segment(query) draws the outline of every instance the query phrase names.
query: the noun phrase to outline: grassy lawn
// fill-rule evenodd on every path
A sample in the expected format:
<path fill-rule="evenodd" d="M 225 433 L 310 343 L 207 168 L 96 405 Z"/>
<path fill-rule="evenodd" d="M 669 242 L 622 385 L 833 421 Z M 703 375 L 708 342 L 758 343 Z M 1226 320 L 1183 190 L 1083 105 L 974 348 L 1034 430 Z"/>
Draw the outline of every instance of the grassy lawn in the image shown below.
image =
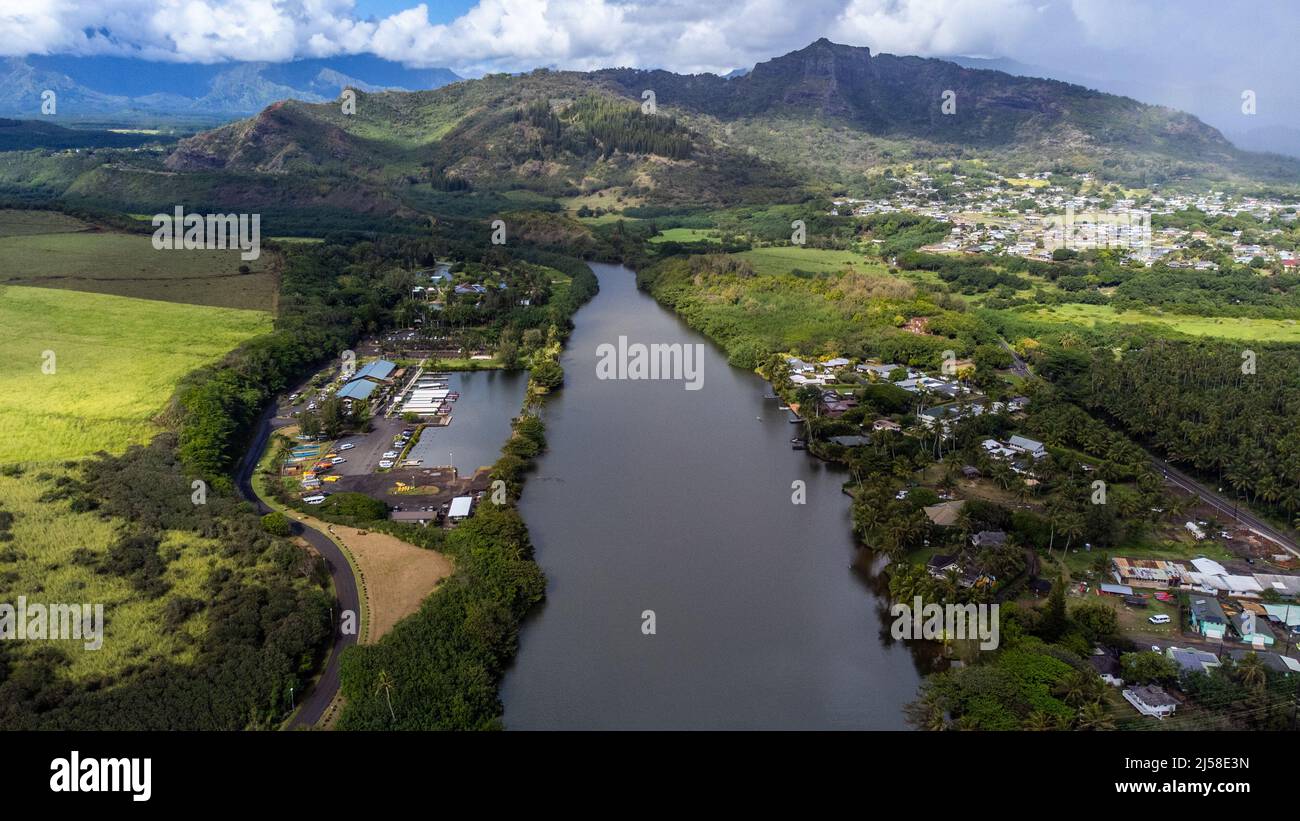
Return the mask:
<path fill-rule="evenodd" d="M 208 629 L 207 616 L 201 611 L 173 629 L 164 627 L 161 617 L 168 602 L 179 597 L 207 598 L 204 585 L 211 569 L 223 567 L 239 572 L 235 564 L 221 555 L 219 543 L 186 533 L 170 532 L 158 552 L 169 559 L 165 577 L 172 587 L 160 598 L 152 599 L 133 589 L 131 582 L 121 575 L 97 572 L 96 567 L 77 560 L 83 550 L 100 558 L 118 538 L 120 523 L 95 512 L 72 512 L 67 501 L 39 501 L 52 486 L 49 478 L 41 479 L 36 467 L 19 476 L 0 476 L 0 499 L 4 510 L 15 514 L 14 541 L 0 547 L 12 548 L 17 555 L 6 555 L 0 580 L 0 601 L 15 603 L 21 594 L 31 603 L 99 603 L 104 605 L 104 639 L 101 649 L 90 651 L 79 641 L 15 641 L 9 649 L 18 656 L 54 646 L 71 660 L 66 674 L 74 680 L 114 675 L 128 666 L 163 658 L 182 664 L 193 661 L 194 641 Z"/>
<path fill-rule="evenodd" d="M 501 369 L 504 364 L 498 359 L 440 358 L 430 364 L 429 370 L 438 371 L 461 371 Z"/>
<path fill-rule="evenodd" d="M 672 242 L 690 243 L 703 241 L 712 242 L 717 242 L 719 238 L 716 231 L 708 229 L 676 228 L 670 228 L 662 231 L 660 235 L 653 237 L 650 241 L 655 243 Z"/>
<path fill-rule="evenodd" d="M 1214 337 L 1247 341 L 1300 342 L 1300 322 L 1292 320 L 1240 318 L 1223 318 L 1130 311 L 1118 312 L 1110 306 L 1066 304 L 1048 308 L 1043 308 L 1025 315 L 1040 320 L 1069 322 L 1089 326 L 1111 323 L 1128 324 L 1150 323 L 1165 326 L 1178 332 L 1194 336 Z"/>
<path fill-rule="evenodd" d="M 753 249 L 736 255 L 750 261 L 757 273 L 765 275 L 787 274 L 796 269 L 821 273 L 836 273 L 851 265 L 860 271 L 873 270 L 881 273 L 885 270 L 883 266 L 851 251 L 839 251 L 793 246 L 776 246 Z"/>
<path fill-rule="evenodd" d="M 273 304 L 277 287 L 272 254 L 265 253 L 257 260 L 243 262 L 237 250 L 160 251 L 153 248 L 150 235 L 78 230 L 75 225 L 65 225 L 56 233 L 51 219 L 71 219 L 55 213 L 0 211 L 0 258 L 5 259 L 0 285 L 26 285 L 230 308 L 269 310 Z M 248 274 L 240 274 L 240 265 L 248 266 Z"/>
<path fill-rule="evenodd" d="M 102 449 L 118 453 L 130 444 L 146 441 L 157 431 L 151 419 L 164 408 L 179 379 L 190 371 L 214 361 L 246 339 L 270 331 L 273 317 L 266 312 L 204 307 L 43 288 L 0 286 L 0 462 L 48 462 L 86 456 Z M 54 373 L 45 374 L 46 350 L 54 353 Z"/>

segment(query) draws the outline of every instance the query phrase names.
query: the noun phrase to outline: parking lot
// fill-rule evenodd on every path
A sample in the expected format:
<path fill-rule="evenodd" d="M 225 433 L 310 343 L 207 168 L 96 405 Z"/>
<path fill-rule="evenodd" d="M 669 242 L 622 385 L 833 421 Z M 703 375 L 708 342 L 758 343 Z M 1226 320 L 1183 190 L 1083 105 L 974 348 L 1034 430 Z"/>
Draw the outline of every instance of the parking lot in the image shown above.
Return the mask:
<path fill-rule="evenodd" d="M 334 471 L 342 476 L 358 476 L 372 473 L 377 470 L 384 453 L 396 450 L 392 440 L 404 430 L 415 428 L 399 418 L 380 418 L 372 419 L 373 431 L 367 434 L 346 436 L 338 440 L 338 444 L 353 443 L 354 447 L 345 451 L 339 450 L 336 445 L 334 451 L 348 460 L 338 466 Z"/>

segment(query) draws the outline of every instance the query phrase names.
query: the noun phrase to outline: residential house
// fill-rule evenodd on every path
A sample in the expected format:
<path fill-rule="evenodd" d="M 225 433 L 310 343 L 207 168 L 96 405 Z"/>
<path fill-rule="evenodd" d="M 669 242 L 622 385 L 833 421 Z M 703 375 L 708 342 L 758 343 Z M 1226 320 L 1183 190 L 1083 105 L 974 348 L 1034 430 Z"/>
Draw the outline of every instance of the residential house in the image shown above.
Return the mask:
<path fill-rule="evenodd" d="M 1166 692 L 1158 686 L 1140 686 L 1126 689 L 1122 691 L 1123 697 L 1136 709 L 1142 714 L 1162 719 L 1174 713 L 1178 703 Z"/>
<path fill-rule="evenodd" d="M 1166 589 L 1179 586 L 1187 581 L 1186 568 L 1176 563 L 1162 560 L 1130 559 L 1118 557 L 1112 559 L 1112 574 L 1117 582 L 1135 587 L 1155 589 Z"/>
<path fill-rule="evenodd" d="M 1185 648 L 1169 647 L 1164 654 L 1176 663 L 1182 672 L 1202 672 L 1209 673 L 1213 668 L 1221 666 L 1221 663 L 1216 655 L 1203 650 L 1192 648 Z"/>
<path fill-rule="evenodd" d="M 869 363 L 856 366 L 855 370 L 859 372 L 869 374 L 883 380 L 887 380 L 894 370 L 901 368 L 905 370 L 904 366 L 892 363 L 888 364 L 871 364 Z"/>
<path fill-rule="evenodd" d="M 1244 611 L 1231 617 L 1231 624 L 1243 643 L 1251 645 L 1256 648 L 1261 648 L 1273 645 L 1275 640 L 1268 627 L 1266 619 L 1260 619 L 1253 613 Z"/>
<path fill-rule="evenodd" d="M 1009 440 L 1007 447 L 1017 452 L 1026 454 L 1035 459 L 1045 456 L 1046 452 L 1043 443 L 1018 435 L 1012 435 Z"/>
<path fill-rule="evenodd" d="M 1189 617 L 1192 628 L 1207 638 L 1222 640 L 1226 632 L 1228 620 L 1222 608 L 1216 598 L 1205 596 L 1194 595 L 1189 600 Z"/>
<path fill-rule="evenodd" d="M 1017 451 L 1013 450 L 994 439 L 986 439 L 980 444 L 991 458 L 1005 460 L 1013 458 L 1017 455 Z"/>
<path fill-rule="evenodd" d="M 857 399 L 850 397 L 835 399 L 824 402 L 826 415 L 832 418 L 838 418 L 848 411 L 858 406 Z"/>
<path fill-rule="evenodd" d="M 1268 669 L 1285 674 L 1300 673 L 1300 659 L 1296 659 L 1273 652 L 1258 652 L 1254 649 L 1240 648 L 1230 648 L 1226 651 L 1234 661 L 1239 663 L 1248 655 L 1256 655 Z"/>
<path fill-rule="evenodd" d="M 965 504 L 965 500 L 955 500 L 924 507 L 923 511 L 933 524 L 940 526 L 952 526 L 956 524 L 959 513 Z"/>
<path fill-rule="evenodd" d="M 871 441 L 869 437 L 860 435 L 841 435 L 830 437 L 829 441 L 834 444 L 844 447 L 857 447 L 869 445 Z"/>
<path fill-rule="evenodd" d="M 958 555 L 936 554 L 931 557 L 926 566 L 928 572 L 932 577 L 940 579 L 944 578 L 951 572 L 955 572 L 960 573 L 961 567 Z"/>
<path fill-rule="evenodd" d="M 1101 648 L 1095 648 L 1093 654 L 1089 659 L 1090 664 L 1104 682 L 1112 686 L 1119 687 L 1123 685 L 1122 674 L 1122 666 L 1118 656 L 1114 653 Z"/>
<path fill-rule="evenodd" d="M 980 531 L 970 537 L 971 543 L 974 547 L 979 548 L 994 546 L 1001 546 L 1006 543 L 1007 535 L 1004 531 Z"/>

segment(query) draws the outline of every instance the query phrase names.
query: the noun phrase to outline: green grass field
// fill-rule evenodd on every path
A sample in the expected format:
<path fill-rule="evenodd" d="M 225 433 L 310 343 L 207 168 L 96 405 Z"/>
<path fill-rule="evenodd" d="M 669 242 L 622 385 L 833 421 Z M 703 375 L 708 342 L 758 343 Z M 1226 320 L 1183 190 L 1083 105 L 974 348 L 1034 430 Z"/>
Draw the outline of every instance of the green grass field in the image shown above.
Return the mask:
<path fill-rule="evenodd" d="M 117 453 L 132 443 L 144 442 L 157 431 L 150 419 L 163 409 L 182 375 L 218 359 L 247 338 L 270 331 L 273 317 L 267 312 L 196 306 L 52 289 L 0 285 L 0 463 L 53 461 L 86 456 L 102 449 Z M 52 375 L 42 372 L 47 350 L 54 355 Z"/>
<path fill-rule="evenodd" d="M 1037 320 L 1070 322 L 1091 327 L 1101 324 L 1132 324 L 1149 323 L 1163 326 L 1184 334 L 1247 341 L 1286 342 L 1300 342 L 1300 324 L 1293 320 L 1211 317 L 1131 311 L 1118 312 L 1110 306 L 1077 304 L 1063 304 L 1050 309 L 1044 308 L 1024 315 Z"/>
<path fill-rule="evenodd" d="M 174 631 L 165 629 L 160 619 L 168 601 L 180 596 L 207 598 L 203 583 L 211 568 L 224 567 L 240 572 L 232 561 L 221 557 L 218 542 L 172 532 L 158 550 L 170 559 L 165 577 L 172 587 L 159 599 L 150 599 L 133 589 L 127 577 L 96 572 L 96 568 L 76 561 L 79 549 L 101 556 L 118 537 L 119 524 L 94 512 L 72 512 L 67 501 L 43 502 L 39 498 L 52 486 L 30 470 L 19 477 L 0 476 L 0 508 L 15 515 L 13 541 L 0 546 L 18 554 L 7 556 L 0 579 L 0 601 L 16 604 L 19 594 L 32 603 L 99 603 L 104 605 L 104 640 L 101 648 L 91 651 L 78 641 L 12 641 L 16 655 L 33 652 L 40 648 L 56 647 L 71 660 L 66 675 L 75 681 L 112 675 L 129 666 L 162 657 L 182 664 L 192 660 L 194 639 L 208 630 L 205 613 L 194 614 Z"/>
<path fill-rule="evenodd" d="M 0 237 L 5 237 L 74 232 L 88 230 L 90 226 L 78 219 L 58 212 L 0 209 Z"/>
<path fill-rule="evenodd" d="M 54 212 L 0 211 L 0 259 L 4 259 L 0 285 L 27 285 L 201 305 L 269 311 L 274 304 L 277 287 L 273 256 L 266 252 L 257 260 L 242 262 L 238 250 L 155 250 L 150 236 L 87 230 L 88 225 Z M 248 274 L 240 274 L 240 265 L 248 266 Z"/>
<path fill-rule="evenodd" d="M 883 266 L 851 251 L 839 251 L 790 246 L 778 246 L 753 249 L 736 255 L 751 262 L 756 272 L 763 275 L 776 275 L 789 273 L 795 269 L 820 273 L 836 273 L 851 265 L 859 271 L 885 271 Z"/>
<path fill-rule="evenodd" d="M 718 242 L 719 238 L 716 231 L 705 229 L 679 228 L 670 228 L 662 231 L 660 235 L 653 237 L 650 241 L 654 243 L 671 242 L 689 243 L 705 241 L 710 242 Z"/>

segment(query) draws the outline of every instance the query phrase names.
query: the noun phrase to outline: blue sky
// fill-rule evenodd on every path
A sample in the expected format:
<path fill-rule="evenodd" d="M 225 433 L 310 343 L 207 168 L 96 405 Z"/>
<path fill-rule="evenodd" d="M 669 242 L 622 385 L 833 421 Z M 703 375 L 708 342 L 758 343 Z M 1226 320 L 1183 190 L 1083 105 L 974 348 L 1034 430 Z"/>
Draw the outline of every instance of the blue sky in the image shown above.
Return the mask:
<path fill-rule="evenodd" d="M 477 0 L 427 0 L 429 19 L 435 23 L 447 23 L 462 15 L 476 4 Z M 412 7 L 417 4 L 414 0 L 357 0 L 356 5 L 357 15 L 363 18 L 368 17 L 383 18 Z"/>

